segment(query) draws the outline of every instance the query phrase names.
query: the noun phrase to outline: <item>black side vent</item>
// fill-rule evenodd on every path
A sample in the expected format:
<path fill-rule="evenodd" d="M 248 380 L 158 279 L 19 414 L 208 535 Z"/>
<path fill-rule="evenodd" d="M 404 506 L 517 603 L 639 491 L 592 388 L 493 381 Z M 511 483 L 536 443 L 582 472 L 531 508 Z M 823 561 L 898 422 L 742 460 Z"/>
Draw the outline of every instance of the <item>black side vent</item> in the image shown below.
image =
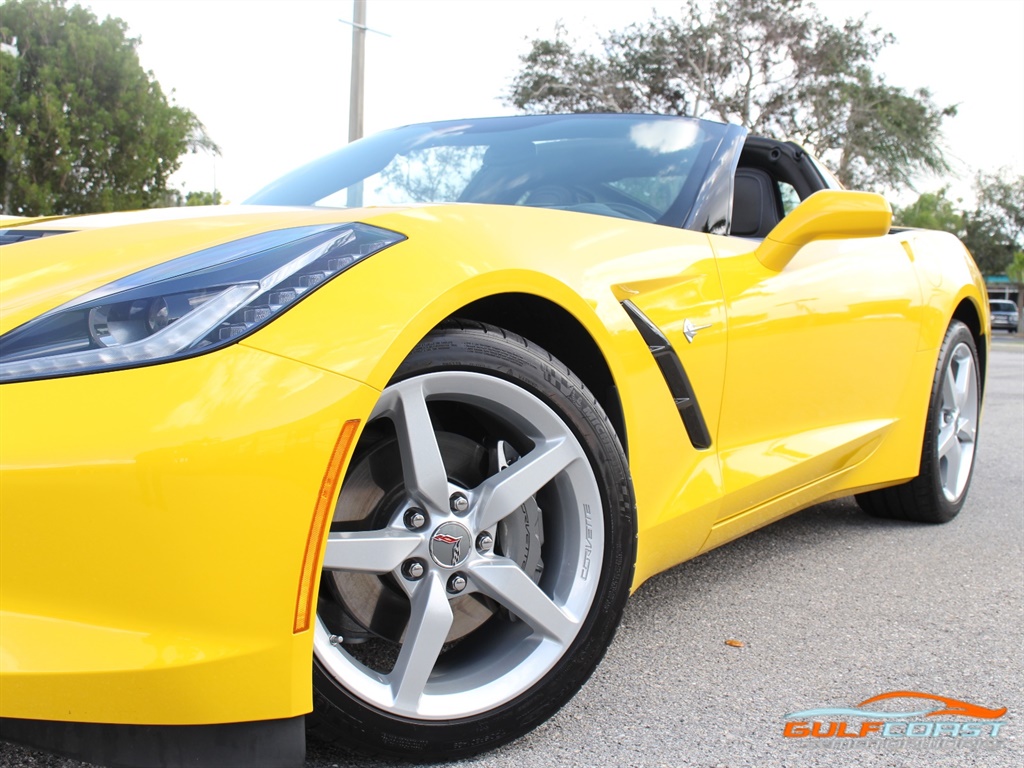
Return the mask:
<path fill-rule="evenodd" d="M 711 438 L 690 381 L 677 354 L 669 341 L 659 329 L 631 302 L 627 300 L 621 303 L 651 352 L 674 400 L 691 443 L 695 449 L 705 450 L 711 447 Z"/>

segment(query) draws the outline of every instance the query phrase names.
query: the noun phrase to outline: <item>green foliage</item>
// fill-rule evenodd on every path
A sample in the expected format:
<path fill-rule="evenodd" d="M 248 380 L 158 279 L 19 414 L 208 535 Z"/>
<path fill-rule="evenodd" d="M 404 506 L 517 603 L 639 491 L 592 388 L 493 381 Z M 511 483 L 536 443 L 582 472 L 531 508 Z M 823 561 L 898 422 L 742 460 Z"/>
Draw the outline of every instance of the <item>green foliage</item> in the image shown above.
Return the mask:
<path fill-rule="evenodd" d="M 1008 277 L 1012 280 L 1018 283 L 1024 283 L 1024 251 L 1018 251 L 1013 254 L 1012 262 L 1005 270 Z"/>
<path fill-rule="evenodd" d="M 212 192 L 204 191 L 191 191 L 183 195 L 181 190 L 173 188 L 166 188 L 160 195 L 155 197 L 149 207 L 156 208 L 163 208 L 189 206 L 198 206 L 219 205 L 223 203 L 221 191 L 216 190 Z"/>
<path fill-rule="evenodd" d="M 975 211 L 965 215 L 965 243 L 972 253 L 983 273 L 990 275 L 1004 274 L 1013 261 L 1015 253 L 1024 249 L 1024 175 L 1012 179 L 1004 172 L 978 175 L 975 182 L 978 202 Z"/>
<path fill-rule="evenodd" d="M 965 236 L 964 215 L 956 206 L 962 201 L 953 202 L 946 197 L 948 188 L 944 187 L 936 192 L 921 194 L 916 202 L 905 207 L 894 207 L 893 223 L 899 226 L 946 231 L 961 237 Z"/>
<path fill-rule="evenodd" d="M 187 193 L 184 204 L 186 206 L 213 206 L 223 204 L 222 196 L 220 190 L 214 190 L 213 192 L 201 191 L 192 191 Z"/>
<path fill-rule="evenodd" d="M 832 90 L 826 89 L 825 103 L 815 102 L 815 107 L 806 118 L 804 130 L 794 125 L 792 135 L 834 166 L 836 175 L 846 186 L 864 188 L 888 188 L 913 187 L 912 178 L 921 173 L 941 175 L 951 171 L 941 146 L 941 125 L 944 118 L 956 115 L 956 107 L 939 108 L 932 102 L 930 92 L 923 87 L 911 94 L 890 85 L 863 66 L 852 81 L 839 83 Z"/>
<path fill-rule="evenodd" d="M 894 223 L 901 226 L 948 231 L 961 238 L 972 254 L 983 273 L 987 275 L 1007 275 L 1021 283 L 1024 276 L 1024 176 L 1013 178 L 1005 172 L 978 174 L 975 183 L 977 202 L 973 210 L 968 211 L 959 209 L 960 200 L 953 202 L 946 197 L 947 187 L 932 193 L 923 193 L 913 204 L 894 210 Z"/>
<path fill-rule="evenodd" d="M 78 6 L 67 7 L 64 0 L 8 0 L 0 6 L 0 40 L 11 48 L 0 52 L 0 211 L 7 214 L 42 215 L 91 212 L 152 207 L 166 200 L 168 178 L 180 165 L 180 157 L 190 149 L 218 151 L 193 113 L 168 101 L 152 74 L 141 69 L 136 50 L 139 40 L 127 37 L 127 26 L 119 19 L 108 17 L 101 22 L 89 11 Z"/>
<path fill-rule="evenodd" d="M 955 107 L 938 108 L 925 88 L 909 93 L 888 83 L 871 68 L 876 56 L 895 39 L 860 19 L 835 27 L 804 0 L 716 0 L 708 11 L 696 0 L 690 0 L 677 17 L 659 17 L 604 35 L 600 54 L 583 50 L 559 25 L 552 40 L 534 39 L 508 94 L 509 103 L 529 113 L 580 112 L 645 112 L 706 117 L 742 124 L 761 136 L 799 140 L 837 168 L 837 175 L 847 186 L 868 188 L 904 186 L 920 171 L 948 172 L 940 145 L 942 119 L 955 114 Z"/>

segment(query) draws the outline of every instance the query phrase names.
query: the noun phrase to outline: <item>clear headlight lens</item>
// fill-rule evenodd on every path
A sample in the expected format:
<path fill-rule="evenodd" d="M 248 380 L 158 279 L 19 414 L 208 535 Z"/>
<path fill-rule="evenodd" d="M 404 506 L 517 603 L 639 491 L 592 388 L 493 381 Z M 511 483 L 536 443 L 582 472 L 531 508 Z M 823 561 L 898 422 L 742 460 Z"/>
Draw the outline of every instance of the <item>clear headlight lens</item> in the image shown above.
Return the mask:
<path fill-rule="evenodd" d="M 115 281 L 0 336 L 0 381 L 15 381 L 80 373 L 167 361 L 206 352 L 229 343 L 261 326 L 351 265 L 405 238 L 400 234 L 361 224 L 302 227 L 265 233 L 185 256 Z"/>

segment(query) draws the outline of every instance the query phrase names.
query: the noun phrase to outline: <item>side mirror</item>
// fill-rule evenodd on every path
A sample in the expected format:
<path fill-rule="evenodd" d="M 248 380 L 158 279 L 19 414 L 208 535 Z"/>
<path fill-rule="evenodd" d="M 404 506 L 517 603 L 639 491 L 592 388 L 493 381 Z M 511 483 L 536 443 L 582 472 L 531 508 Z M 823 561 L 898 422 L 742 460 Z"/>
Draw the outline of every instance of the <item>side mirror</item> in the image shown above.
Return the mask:
<path fill-rule="evenodd" d="M 803 201 L 770 232 L 755 252 L 756 257 L 768 270 L 781 271 L 802 246 L 817 240 L 877 237 L 887 234 L 891 226 L 892 212 L 887 200 L 880 195 L 866 192 L 838 190 L 822 190 L 813 194 Z"/>

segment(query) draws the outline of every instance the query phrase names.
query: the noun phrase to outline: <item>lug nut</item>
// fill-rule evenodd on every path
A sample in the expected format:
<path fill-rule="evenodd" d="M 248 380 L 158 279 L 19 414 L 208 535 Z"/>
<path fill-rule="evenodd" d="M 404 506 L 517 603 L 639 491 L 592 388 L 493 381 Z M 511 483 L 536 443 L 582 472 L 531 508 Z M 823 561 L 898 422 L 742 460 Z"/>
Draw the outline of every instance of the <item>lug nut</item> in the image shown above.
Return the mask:
<path fill-rule="evenodd" d="M 487 533 L 482 533 L 477 537 L 476 546 L 480 552 L 489 552 L 493 548 L 494 542 L 493 537 Z"/>
<path fill-rule="evenodd" d="M 447 587 L 448 591 L 453 594 L 457 594 L 463 591 L 467 585 L 467 580 L 462 574 L 455 574 L 449 578 Z"/>
<path fill-rule="evenodd" d="M 450 496 L 450 508 L 453 513 L 463 513 L 467 511 L 469 507 L 469 501 L 465 494 L 457 492 Z"/>
<path fill-rule="evenodd" d="M 416 508 L 411 508 L 404 514 L 404 522 L 407 528 L 411 530 L 416 530 L 422 528 L 427 522 L 427 518 L 426 514 L 422 509 Z"/>
<path fill-rule="evenodd" d="M 411 559 L 403 564 L 402 569 L 403 575 L 409 580 L 413 581 L 421 579 L 425 572 L 425 568 L 422 562 L 416 559 Z"/>

